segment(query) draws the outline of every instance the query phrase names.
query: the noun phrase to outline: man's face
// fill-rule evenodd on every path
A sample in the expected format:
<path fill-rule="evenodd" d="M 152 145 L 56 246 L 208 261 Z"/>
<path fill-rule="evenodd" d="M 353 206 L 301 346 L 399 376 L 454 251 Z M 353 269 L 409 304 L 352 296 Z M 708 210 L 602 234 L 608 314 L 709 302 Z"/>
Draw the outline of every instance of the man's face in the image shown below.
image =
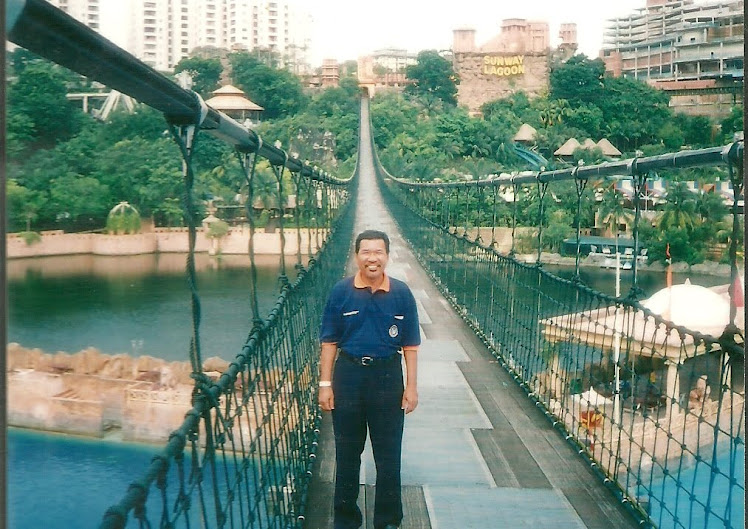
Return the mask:
<path fill-rule="evenodd" d="M 384 240 L 380 239 L 362 239 L 360 243 L 359 251 L 356 255 L 357 263 L 362 276 L 366 280 L 373 285 L 377 285 L 383 278 L 385 267 L 388 261 L 388 256 Z"/>

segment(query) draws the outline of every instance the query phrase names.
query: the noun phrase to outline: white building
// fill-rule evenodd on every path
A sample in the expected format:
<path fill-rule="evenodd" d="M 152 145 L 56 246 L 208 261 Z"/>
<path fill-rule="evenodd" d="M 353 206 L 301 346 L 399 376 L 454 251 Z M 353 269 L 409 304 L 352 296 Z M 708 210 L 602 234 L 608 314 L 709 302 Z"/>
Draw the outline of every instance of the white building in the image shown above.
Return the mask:
<path fill-rule="evenodd" d="M 308 64 L 312 21 L 311 15 L 300 5 L 294 5 L 290 0 L 117 0 L 50 0 L 50 2 L 115 42 L 121 41 L 124 48 L 147 64 L 159 70 L 170 71 L 183 58 L 189 56 L 193 48 L 209 46 L 231 50 L 261 50 L 277 53 L 283 66 L 296 73 L 307 73 L 310 69 Z M 100 10 L 105 10 L 114 23 L 109 32 L 101 30 Z M 115 39 L 110 33 L 126 34 L 125 38 Z"/>
<path fill-rule="evenodd" d="M 100 7 L 99 0 L 47 0 L 53 5 L 95 30 L 99 31 L 101 26 Z"/>

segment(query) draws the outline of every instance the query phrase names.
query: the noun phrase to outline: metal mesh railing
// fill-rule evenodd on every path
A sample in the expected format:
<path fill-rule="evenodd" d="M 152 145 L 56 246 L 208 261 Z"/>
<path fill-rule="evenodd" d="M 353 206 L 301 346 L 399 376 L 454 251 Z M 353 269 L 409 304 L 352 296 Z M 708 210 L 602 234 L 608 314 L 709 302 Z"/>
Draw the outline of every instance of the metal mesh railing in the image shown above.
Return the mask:
<path fill-rule="evenodd" d="M 302 527 L 308 482 L 315 457 L 320 419 L 315 388 L 318 375 L 318 326 L 326 293 L 341 276 L 348 255 L 353 224 L 353 207 L 347 203 L 330 229 L 320 251 L 307 268 L 301 267 L 296 280 L 283 286 L 280 296 L 268 317 L 255 324 L 244 346 L 226 372 L 214 381 L 198 375 L 192 408 L 180 429 L 172 433 L 167 448 L 155 458 L 140 481 L 134 482 L 121 502 L 107 512 L 101 527 L 125 527 L 129 511 L 139 526 L 181 527 L 222 527 L 289 528 Z"/>
<path fill-rule="evenodd" d="M 325 295 L 344 272 L 353 228 L 352 196 L 356 185 L 355 176 L 340 180 L 285 152 L 280 146 L 264 143 L 261 137 L 224 114 L 207 106 L 196 93 L 181 87 L 44 0 L 12 0 L 8 6 L 8 36 L 11 41 L 161 111 L 180 150 L 184 181 L 183 203 L 189 246 L 186 267 L 192 311 L 192 323 L 189 355 L 193 376 L 192 409 L 138 481 L 133 482 L 121 500 L 104 514 L 101 528 L 124 528 L 130 523 L 140 527 L 193 527 L 293 528 L 302 526 L 308 481 L 315 456 L 319 421 L 317 398 L 318 327 Z M 246 203 L 249 232 L 248 326 L 250 330 L 244 346 L 226 371 L 215 380 L 203 371 L 200 343 L 201 304 L 195 268 L 197 220 L 192 160 L 197 139 L 204 131 L 234 146 L 249 191 Z M 258 157 L 266 159 L 276 179 L 280 253 L 279 297 L 268 316 L 259 314 L 254 250 L 255 217 L 253 197 L 259 185 L 255 178 Z M 286 273 L 287 236 L 295 235 L 297 279 L 291 284 Z M 290 208 L 293 228 L 286 230 L 284 216 Z M 309 256 L 308 266 L 302 265 L 302 252 Z M 294 193 L 293 202 L 283 191 Z"/>
<path fill-rule="evenodd" d="M 445 296 L 567 440 L 573 444 L 604 481 L 645 524 L 661 527 L 742 527 L 744 523 L 744 312 L 734 300 L 739 296 L 730 288 L 730 309 L 716 291 L 703 289 L 704 302 L 719 297 L 723 311 L 710 333 L 698 332 L 674 325 L 667 317 L 680 309 L 699 311 L 700 306 L 673 307 L 679 300 L 673 289 L 640 303 L 635 286 L 627 297 L 612 297 L 586 287 L 578 277 L 568 281 L 546 271 L 540 261 L 528 264 L 498 251 L 492 225 L 476 228 L 469 208 L 481 210 L 483 219 L 496 219 L 495 193 L 498 186 L 538 186 L 541 198 L 555 178 L 581 178 L 578 169 L 515 178 L 508 182 L 486 180 L 449 184 L 408 182 L 391 176 L 377 163 L 384 197 L 415 253 Z M 740 159 L 722 155 L 742 152 L 742 144 L 690 155 L 695 164 L 728 162 L 742 166 Z M 657 157 L 658 163 L 670 157 L 671 166 L 688 166 L 680 154 Z M 637 160 L 617 163 L 636 177 Z M 742 168 L 733 182 L 737 196 L 742 186 Z M 605 173 L 606 165 L 585 167 L 585 171 Z M 650 159 L 637 161 L 643 174 Z M 491 230 L 491 242 L 480 238 Z M 731 254 L 735 264 L 736 249 L 734 243 Z M 737 227 L 738 209 L 733 207 Z M 715 314 L 704 314 L 705 322 Z"/>

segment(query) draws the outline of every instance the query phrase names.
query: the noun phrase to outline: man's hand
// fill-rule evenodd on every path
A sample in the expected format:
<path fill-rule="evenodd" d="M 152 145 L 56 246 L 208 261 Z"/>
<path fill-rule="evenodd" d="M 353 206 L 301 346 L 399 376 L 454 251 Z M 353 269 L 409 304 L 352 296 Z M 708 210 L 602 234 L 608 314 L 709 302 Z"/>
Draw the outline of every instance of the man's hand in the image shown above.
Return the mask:
<path fill-rule="evenodd" d="M 333 391 L 331 387 L 320 387 L 319 390 L 318 401 L 323 411 L 331 411 L 334 407 L 334 396 Z"/>
<path fill-rule="evenodd" d="M 417 389 L 413 387 L 406 387 L 403 394 L 402 404 L 401 407 L 405 412 L 407 414 L 415 410 L 418 404 L 418 396 Z"/>

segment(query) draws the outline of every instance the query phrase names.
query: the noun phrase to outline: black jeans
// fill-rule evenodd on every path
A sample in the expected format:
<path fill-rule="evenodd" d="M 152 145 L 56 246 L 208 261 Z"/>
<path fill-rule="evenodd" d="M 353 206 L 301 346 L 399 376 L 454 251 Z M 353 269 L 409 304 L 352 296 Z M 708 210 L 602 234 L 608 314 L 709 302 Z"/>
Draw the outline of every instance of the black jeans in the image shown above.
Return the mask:
<path fill-rule="evenodd" d="M 380 365 L 361 366 L 339 357 L 336 362 L 333 379 L 334 407 L 332 412 L 336 449 L 336 476 L 334 506 L 334 529 L 356 529 L 362 525 L 362 515 L 357 505 L 361 457 L 364 447 L 368 428 L 377 472 L 374 517 L 374 528 L 380 529 L 389 524 L 399 525 L 403 517 L 401 495 L 401 451 L 404 420 L 404 412 L 402 408 L 403 382 L 401 362 L 395 361 Z"/>

